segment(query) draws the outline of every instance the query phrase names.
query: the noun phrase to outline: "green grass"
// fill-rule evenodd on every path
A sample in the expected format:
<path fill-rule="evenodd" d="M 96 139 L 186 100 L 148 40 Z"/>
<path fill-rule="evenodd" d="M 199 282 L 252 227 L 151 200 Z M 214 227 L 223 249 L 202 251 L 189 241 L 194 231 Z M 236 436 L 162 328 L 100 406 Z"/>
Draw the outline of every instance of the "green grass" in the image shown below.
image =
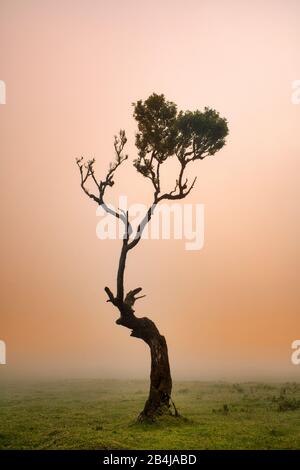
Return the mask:
<path fill-rule="evenodd" d="M 16 385 L 1 384 L 0 397 L 0 449 L 183 449 L 300 449 L 300 384 L 291 383 L 283 384 L 245 383 L 241 384 L 198 382 L 178 382 L 174 384 L 173 398 L 177 407 L 184 418 L 166 417 L 152 424 L 137 424 L 135 420 L 146 399 L 148 386 L 147 382 L 139 381 L 68 380 L 66 381 Z"/>

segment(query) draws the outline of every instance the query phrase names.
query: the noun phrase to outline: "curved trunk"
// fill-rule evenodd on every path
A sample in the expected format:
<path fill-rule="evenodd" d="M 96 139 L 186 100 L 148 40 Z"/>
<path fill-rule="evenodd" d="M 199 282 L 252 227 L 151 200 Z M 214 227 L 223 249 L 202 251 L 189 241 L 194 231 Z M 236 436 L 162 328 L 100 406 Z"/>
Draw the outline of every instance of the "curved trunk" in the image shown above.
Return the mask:
<path fill-rule="evenodd" d="M 133 311 L 127 307 L 121 311 L 121 317 L 115 322 L 132 330 L 131 336 L 139 338 L 148 344 L 151 354 L 151 362 L 150 385 L 149 395 L 143 410 L 139 416 L 139 420 L 148 419 L 152 419 L 156 416 L 166 412 L 170 413 L 172 384 L 169 362 L 167 344 L 164 336 L 162 336 L 153 321 L 145 317 L 141 318 L 136 317 Z M 175 408 L 175 415 L 177 413 Z"/>
<path fill-rule="evenodd" d="M 170 407 L 172 403 L 175 411 L 175 416 L 178 416 L 176 408 L 171 399 L 172 382 L 169 363 L 167 343 L 164 337 L 160 333 L 154 322 L 146 317 L 135 317 L 133 306 L 136 300 L 144 296 L 136 297 L 142 289 L 140 287 L 128 292 L 124 300 L 124 274 L 127 254 L 129 249 L 128 244 L 128 239 L 124 238 L 121 252 L 117 277 L 117 295 L 115 297 L 109 288 L 105 287 L 109 300 L 120 312 L 120 316 L 116 323 L 132 330 L 131 336 L 142 339 L 149 346 L 151 354 L 151 363 L 150 388 L 149 395 L 143 410 L 139 416 L 139 420 L 149 419 L 153 419 L 157 416 L 166 412 L 170 413 Z"/>
<path fill-rule="evenodd" d="M 160 336 L 159 331 L 151 340 L 149 344 L 151 353 L 151 362 L 150 385 L 149 396 L 145 404 L 143 412 L 140 415 L 139 419 L 147 418 L 168 411 L 171 405 L 170 400 L 171 400 L 172 382 L 169 363 L 167 343 L 164 336 Z"/>

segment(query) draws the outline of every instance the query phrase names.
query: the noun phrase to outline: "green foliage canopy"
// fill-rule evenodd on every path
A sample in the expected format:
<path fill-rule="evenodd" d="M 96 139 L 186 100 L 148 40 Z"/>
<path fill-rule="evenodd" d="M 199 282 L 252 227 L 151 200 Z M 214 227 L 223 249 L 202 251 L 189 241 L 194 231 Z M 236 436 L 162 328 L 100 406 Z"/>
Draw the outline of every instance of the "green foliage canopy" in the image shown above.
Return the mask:
<path fill-rule="evenodd" d="M 150 177 L 155 173 L 155 163 L 161 165 L 167 158 L 175 155 L 184 168 L 189 161 L 201 160 L 208 156 L 213 155 L 225 145 L 225 140 L 228 133 L 227 119 L 220 117 L 218 112 L 205 106 L 204 111 L 178 111 L 175 103 L 166 100 L 165 96 L 154 93 L 144 101 L 140 100 L 133 104 L 134 108 L 134 117 L 139 125 L 135 143 L 138 150 L 138 158 L 134 160 L 134 166 L 143 176 Z"/>

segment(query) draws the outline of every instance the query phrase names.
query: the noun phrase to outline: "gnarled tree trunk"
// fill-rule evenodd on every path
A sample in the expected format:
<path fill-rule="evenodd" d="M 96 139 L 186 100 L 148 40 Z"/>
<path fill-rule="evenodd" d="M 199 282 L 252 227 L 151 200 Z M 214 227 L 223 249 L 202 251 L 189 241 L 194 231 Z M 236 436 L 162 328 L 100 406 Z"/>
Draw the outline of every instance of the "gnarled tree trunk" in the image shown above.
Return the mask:
<path fill-rule="evenodd" d="M 169 412 L 172 387 L 172 382 L 169 363 L 167 344 L 165 338 L 159 332 L 153 321 L 145 317 L 139 319 L 133 314 L 124 318 L 124 316 L 117 320 L 117 323 L 132 329 L 131 336 L 142 339 L 149 346 L 151 354 L 150 392 L 142 412 L 139 417 L 140 420 L 154 417 L 165 412 Z"/>
<path fill-rule="evenodd" d="M 169 361 L 167 344 L 164 336 L 162 336 L 153 321 L 145 317 L 137 317 L 134 313 L 133 306 L 135 302 L 139 298 L 135 296 L 143 289 L 137 288 L 128 292 L 124 300 L 124 275 L 126 259 L 128 247 L 126 238 L 123 242 L 119 265 L 117 280 L 117 294 L 116 298 L 107 286 L 105 289 L 110 301 L 117 307 L 120 313 L 120 317 L 115 322 L 131 330 L 131 336 L 142 339 L 150 347 L 151 359 L 150 388 L 149 395 L 143 410 L 140 414 L 138 420 L 154 419 L 155 417 L 164 413 L 171 413 L 171 404 L 173 404 L 176 417 L 178 414 L 174 404 L 171 399 L 172 383 Z"/>
<path fill-rule="evenodd" d="M 171 403 L 172 382 L 169 363 L 167 343 L 164 336 L 161 335 L 155 326 L 155 331 L 148 344 L 149 344 L 151 352 L 151 363 L 150 386 L 149 396 L 147 400 L 143 411 L 140 416 L 140 419 L 162 413 L 169 410 Z"/>

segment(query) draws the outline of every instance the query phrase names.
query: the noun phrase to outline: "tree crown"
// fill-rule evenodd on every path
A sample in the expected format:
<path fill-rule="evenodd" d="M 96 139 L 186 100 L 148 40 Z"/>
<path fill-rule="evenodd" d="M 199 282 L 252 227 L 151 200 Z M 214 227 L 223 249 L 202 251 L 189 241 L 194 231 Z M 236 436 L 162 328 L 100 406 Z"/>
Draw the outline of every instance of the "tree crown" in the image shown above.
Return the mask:
<path fill-rule="evenodd" d="M 138 156 L 134 161 L 134 165 L 139 173 L 146 177 L 150 177 L 155 170 L 155 164 L 161 165 L 169 157 L 175 155 L 183 165 L 193 160 L 203 159 L 209 155 L 213 155 L 225 145 L 225 139 L 228 134 L 227 120 L 221 117 L 218 112 L 206 106 L 203 111 L 178 111 L 175 103 L 166 100 L 164 94 L 159 95 L 154 93 L 144 101 L 140 100 L 133 104 L 134 108 L 133 115 L 137 122 L 138 126 L 135 143 L 138 150 Z"/>
<path fill-rule="evenodd" d="M 136 135 L 136 146 L 138 150 L 138 156 L 134 161 L 134 165 L 138 172 L 151 181 L 154 189 L 153 202 L 139 225 L 133 240 L 129 242 L 132 231 L 128 213 L 124 213 L 120 210 L 114 210 L 107 205 L 104 200 L 107 188 L 113 186 L 115 173 L 117 169 L 129 156 L 123 152 L 127 140 L 125 130 L 120 130 L 119 136 L 115 136 L 114 144 L 115 154 L 115 161 L 111 164 L 104 180 L 98 180 L 95 175 L 94 167 L 95 159 L 89 160 L 84 164 L 83 157 L 77 159 L 77 164 L 80 170 L 81 186 L 86 195 L 99 204 L 110 214 L 123 221 L 125 225 L 124 243 L 126 243 L 126 250 L 132 249 L 139 241 L 145 225 L 150 221 L 156 204 L 163 200 L 175 200 L 185 198 L 193 188 L 196 181 L 196 176 L 192 183 L 188 185 L 188 179 L 184 177 L 185 169 L 189 162 L 203 159 L 214 154 L 224 146 L 228 130 L 227 120 L 221 117 L 217 111 L 207 107 L 202 111 L 178 111 L 175 103 L 166 100 L 165 96 L 154 93 L 144 101 L 140 100 L 133 104 L 134 108 L 134 116 L 138 125 L 138 131 Z M 174 189 L 168 192 L 161 192 L 160 175 L 160 166 L 171 156 L 176 156 L 180 164 L 178 177 L 175 182 Z M 97 189 L 97 194 L 91 193 L 86 184 L 91 180 Z"/>

